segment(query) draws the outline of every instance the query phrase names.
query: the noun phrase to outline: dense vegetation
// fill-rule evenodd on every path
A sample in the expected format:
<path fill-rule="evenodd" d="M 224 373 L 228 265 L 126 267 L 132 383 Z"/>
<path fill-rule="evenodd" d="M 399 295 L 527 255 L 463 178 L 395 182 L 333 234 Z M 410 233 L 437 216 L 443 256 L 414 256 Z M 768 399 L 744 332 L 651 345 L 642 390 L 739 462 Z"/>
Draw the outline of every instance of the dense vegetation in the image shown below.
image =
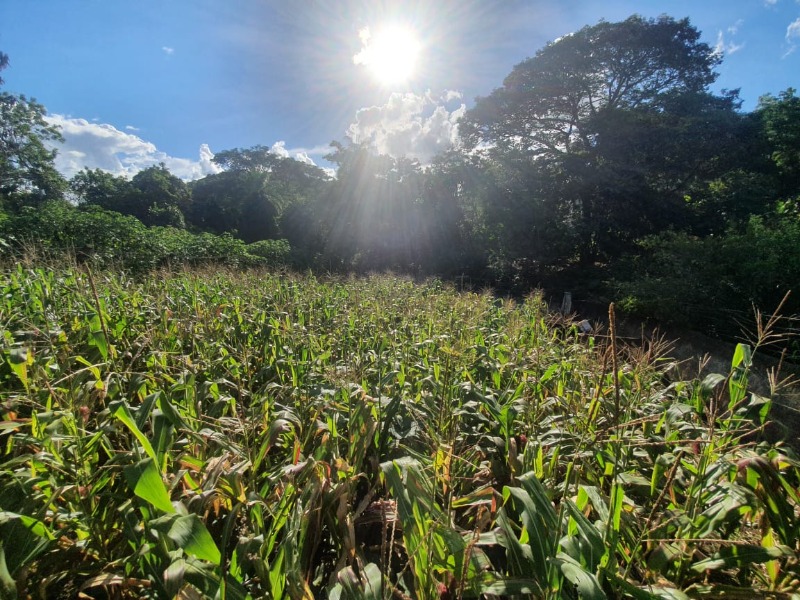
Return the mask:
<path fill-rule="evenodd" d="M 276 261 L 323 272 L 393 272 L 439 277 L 523 294 L 537 286 L 555 291 L 572 290 L 576 297 L 610 300 L 644 315 L 703 327 L 708 320 L 698 312 L 679 309 L 688 286 L 692 304 L 749 312 L 752 303 L 771 311 L 793 282 L 800 281 L 800 247 L 797 243 L 800 193 L 800 99 L 793 90 L 762 97 L 755 111 L 743 113 L 737 91 L 711 92 L 721 56 L 700 40 L 700 33 L 685 19 L 632 17 L 620 23 L 602 22 L 557 39 L 514 68 L 498 89 L 477 101 L 458 123 L 461 144 L 424 165 L 406 157 L 378 156 L 368 143 L 333 143 L 329 159 L 337 168 L 335 179 L 312 165 L 275 155 L 263 146 L 219 152 L 213 159 L 223 171 L 188 184 L 160 165 L 143 170 L 129 180 L 98 170 L 83 170 L 66 183 L 52 167 L 53 152 L 46 149 L 60 134 L 43 120 L 44 108 L 29 99 L 4 93 L 0 99 L 0 238 L 10 254 L 34 241 L 52 249 L 74 249 L 82 260 L 95 254 L 137 271 L 177 260 L 204 261 L 212 254 L 192 247 L 231 246 L 234 262 L 246 262 L 233 242 L 210 237 L 228 235 L 247 244 L 272 239 L 283 249 Z M 121 251 L 120 239 L 151 237 L 159 240 L 152 252 Z M 52 227 L 34 215 L 49 203 L 64 204 L 50 209 Z M 146 233 L 139 225 L 98 209 L 134 217 L 144 226 L 162 228 Z M 789 314 L 800 311 L 800 294 L 784 305 Z M 117 238 L 99 232 L 112 222 Z M 196 245 L 185 232 L 206 235 Z"/>
<path fill-rule="evenodd" d="M 554 598 L 800 598 L 800 463 L 769 414 L 787 383 L 770 371 L 768 390 L 750 390 L 754 354 L 778 341 L 776 316 L 760 320 L 750 345 L 737 345 L 729 372 L 683 380 L 659 340 L 623 345 L 617 338 L 612 304 L 608 332 L 586 334 L 564 317 L 550 315 L 537 286 L 569 289 L 647 316 L 709 328 L 709 305 L 732 324 L 750 304 L 797 314 L 800 301 L 785 292 L 800 279 L 800 100 L 791 89 L 743 113 L 736 92 L 711 93 L 719 58 L 686 20 L 632 18 L 620 23 L 601 22 L 549 44 L 513 70 L 500 88 L 476 102 L 459 123 L 462 144 L 424 166 L 409 158 L 378 155 L 366 144 L 332 144 L 336 176 L 260 147 L 222 151 L 213 158 L 222 172 L 187 184 L 159 164 L 128 179 L 86 169 L 67 182 L 52 166 L 59 132 L 44 120 L 44 107 L 23 96 L 0 96 L 0 598 Z M 488 286 L 517 293 L 518 301 L 451 288 L 449 280 L 468 290 Z M 390 270 L 401 276 L 365 275 Z"/>
<path fill-rule="evenodd" d="M 786 598 L 799 591 L 800 465 L 790 451 L 761 439 L 772 400 L 748 392 L 753 348 L 738 346 L 729 373 L 708 375 L 701 381 L 670 381 L 670 365 L 655 342 L 626 348 L 608 336 L 590 337 L 551 315 L 537 295 L 519 303 L 388 277 L 324 281 L 254 272 L 192 271 L 142 279 L 76 268 L 36 268 L 17 265 L 0 273 L 2 420 L 0 424 L 0 588 L 2 597 L 225 598 L 463 598 L 472 597 L 609 598 L 763 597 Z"/>

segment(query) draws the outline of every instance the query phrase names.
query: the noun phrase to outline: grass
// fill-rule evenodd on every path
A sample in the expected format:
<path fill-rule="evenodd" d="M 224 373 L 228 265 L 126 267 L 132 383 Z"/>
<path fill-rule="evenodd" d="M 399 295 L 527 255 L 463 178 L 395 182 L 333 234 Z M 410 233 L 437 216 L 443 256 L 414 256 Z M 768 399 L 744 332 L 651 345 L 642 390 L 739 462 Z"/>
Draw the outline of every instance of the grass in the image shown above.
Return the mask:
<path fill-rule="evenodd" d="M 0 369 L 0 597 L 183 598 L 584 598 L 791 597 L 798 593 L 799 464 L 790 449 L 761 440 L 772 400 L 748 392 L 753 347 L 739 345 L 729 371 L 699 381 L 667 381 L 669 362 L 657 345 L 628 349 L 605 337 L 582 336 L 571 324 L 551 315 L 535 294 L 519 303 L 386 276 L 347 280 L 214 270 L 158 273 L 139 281 L 117 273 L 15 265 L 0 273 L 0 327 L 3 336 Z"/>

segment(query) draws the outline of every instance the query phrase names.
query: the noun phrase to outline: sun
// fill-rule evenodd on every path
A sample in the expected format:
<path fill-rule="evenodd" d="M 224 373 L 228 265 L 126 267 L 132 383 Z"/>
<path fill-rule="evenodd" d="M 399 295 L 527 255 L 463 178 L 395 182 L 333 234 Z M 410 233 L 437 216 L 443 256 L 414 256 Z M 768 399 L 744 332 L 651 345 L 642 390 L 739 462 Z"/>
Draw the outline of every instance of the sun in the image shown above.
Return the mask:
<path fill-rule="evenodd" d="M 362 42 L 362 50 L 352 58 L 355 64 L 365 66 L 379 83 L 388 87 L 398 86 L 407 83 L 415 74 L 421 47 L 419 40 L 415 32 L 408 27 L 397 25 L 387 25 L 373 32 L 367 27 L 358 32 Z"/>

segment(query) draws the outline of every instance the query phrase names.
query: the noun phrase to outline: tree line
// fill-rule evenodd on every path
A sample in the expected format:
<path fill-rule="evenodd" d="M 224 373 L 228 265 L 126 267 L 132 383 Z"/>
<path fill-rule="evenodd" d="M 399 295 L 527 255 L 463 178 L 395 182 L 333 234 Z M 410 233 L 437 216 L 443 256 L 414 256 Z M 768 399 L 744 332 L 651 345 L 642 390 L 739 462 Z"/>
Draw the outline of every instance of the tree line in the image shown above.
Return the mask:
<path fill-rule="evenodd" d="M 722 57 L 703 41 L 688 19 L 634 17 L 621 22 L 601 22 L 551 42 L 512 69 L 499 88 L 478 100 L 459 122 L 460 146 L 435 157 L 428 166 L 406 157 L 380 155 L 367 145 L 334 142 L 328 160 L 337 166 L 335 178 L 312 165 L 273 154 L 264 146 L 220 152 L 213 158 L 222 171 L 187 184 L 162 165 L 153 166 L 128 179 L 97 170 L 84 170 L 66 182 L 53 167 L 54 152 L 46 144 L 59 139 L 59 132 L 44 120 L 44 107 L 23 96 L 0 94 L 0 237 L 11 251 L 15 240 L 44 237 L 44 213 L 63 219 L 115 220 L 123 215 L 160 232 L 165 247 L 195 235 L 223 237 L 245 257 L 256 252 L 292 266 L 342 272 L 393 271 L 421 276 L 435 275 L 518 292 L 537 286 L 580 290 L 662 319 L 697 321 L 703 313 L 686 311 L 684 306 L 714 306 L 746 311 L 752 302 L 770 310 L 800 278 L 800 98 L 793 89 L 762 97 L 754 111 L 742 111 L 738 90 L 711 91 Z M 785 308 L 796 313 L 800 304 L 792 299 Z M 0 69 L 9 59 L 0 54 Z"/>

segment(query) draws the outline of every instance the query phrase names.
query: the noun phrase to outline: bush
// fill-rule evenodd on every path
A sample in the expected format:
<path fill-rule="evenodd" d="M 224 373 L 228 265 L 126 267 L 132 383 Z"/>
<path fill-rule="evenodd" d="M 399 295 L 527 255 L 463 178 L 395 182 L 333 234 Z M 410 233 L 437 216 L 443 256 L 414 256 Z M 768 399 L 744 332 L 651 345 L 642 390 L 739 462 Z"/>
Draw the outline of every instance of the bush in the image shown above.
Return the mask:
<path fill-rule="evenodd" d="M 642 243 L 642 254 L 626 259 L 616 270 L 617 276 L 613 286 L 623 308 L 642 315 L 655 317 L 660 320 L 709 329 L 731 320 L 725 311 L 750 313 L 753 305 L 770 313 L 780 302 L 792 284 L 800 283 L 800 222 L 788 218 L 769 224 L 754 216 L 743 231 L 730 231 L 723 235 L 699 238 L 683 233 L 669 232 L 647 238 Z M 784 307 L 784 314 L 800 311 L 800 303 L 795 295 Z"/>
<path fill-rule="evenodd" d="M 288 266 L 290 264 L 291 248 L 288 241 L 283 238 L 278 240 L 262 240 L 247 245 L 246 249 L 249 254 L 264 260 L 264 266 L 276 268 Z"/>
<path fill-rule="evenodd" d="M 46 253 L 62 256 L 66 253 L 73 254 L 79 262 L 89 260 L 101 264 L 112 264 L 134 272 L 143 272 L 166 265 L 191 264 L 223 264 L 233 266 L 255 266 L 263 263 L 263 258 L 249 255 L 245 243 L 227 234 L 220 236 L 207 233 L 195 234 L 172 227 L 146 227 L 136 218 L 93 206 L 76 208 L 65 202 L 51 202 L 39 208 L 25 207 L 18 213 L 0 221 L 0 239 L 6 240 L 6 246 L 0 246 L 0 252 L 18 256 L 31 246 Z"/>

